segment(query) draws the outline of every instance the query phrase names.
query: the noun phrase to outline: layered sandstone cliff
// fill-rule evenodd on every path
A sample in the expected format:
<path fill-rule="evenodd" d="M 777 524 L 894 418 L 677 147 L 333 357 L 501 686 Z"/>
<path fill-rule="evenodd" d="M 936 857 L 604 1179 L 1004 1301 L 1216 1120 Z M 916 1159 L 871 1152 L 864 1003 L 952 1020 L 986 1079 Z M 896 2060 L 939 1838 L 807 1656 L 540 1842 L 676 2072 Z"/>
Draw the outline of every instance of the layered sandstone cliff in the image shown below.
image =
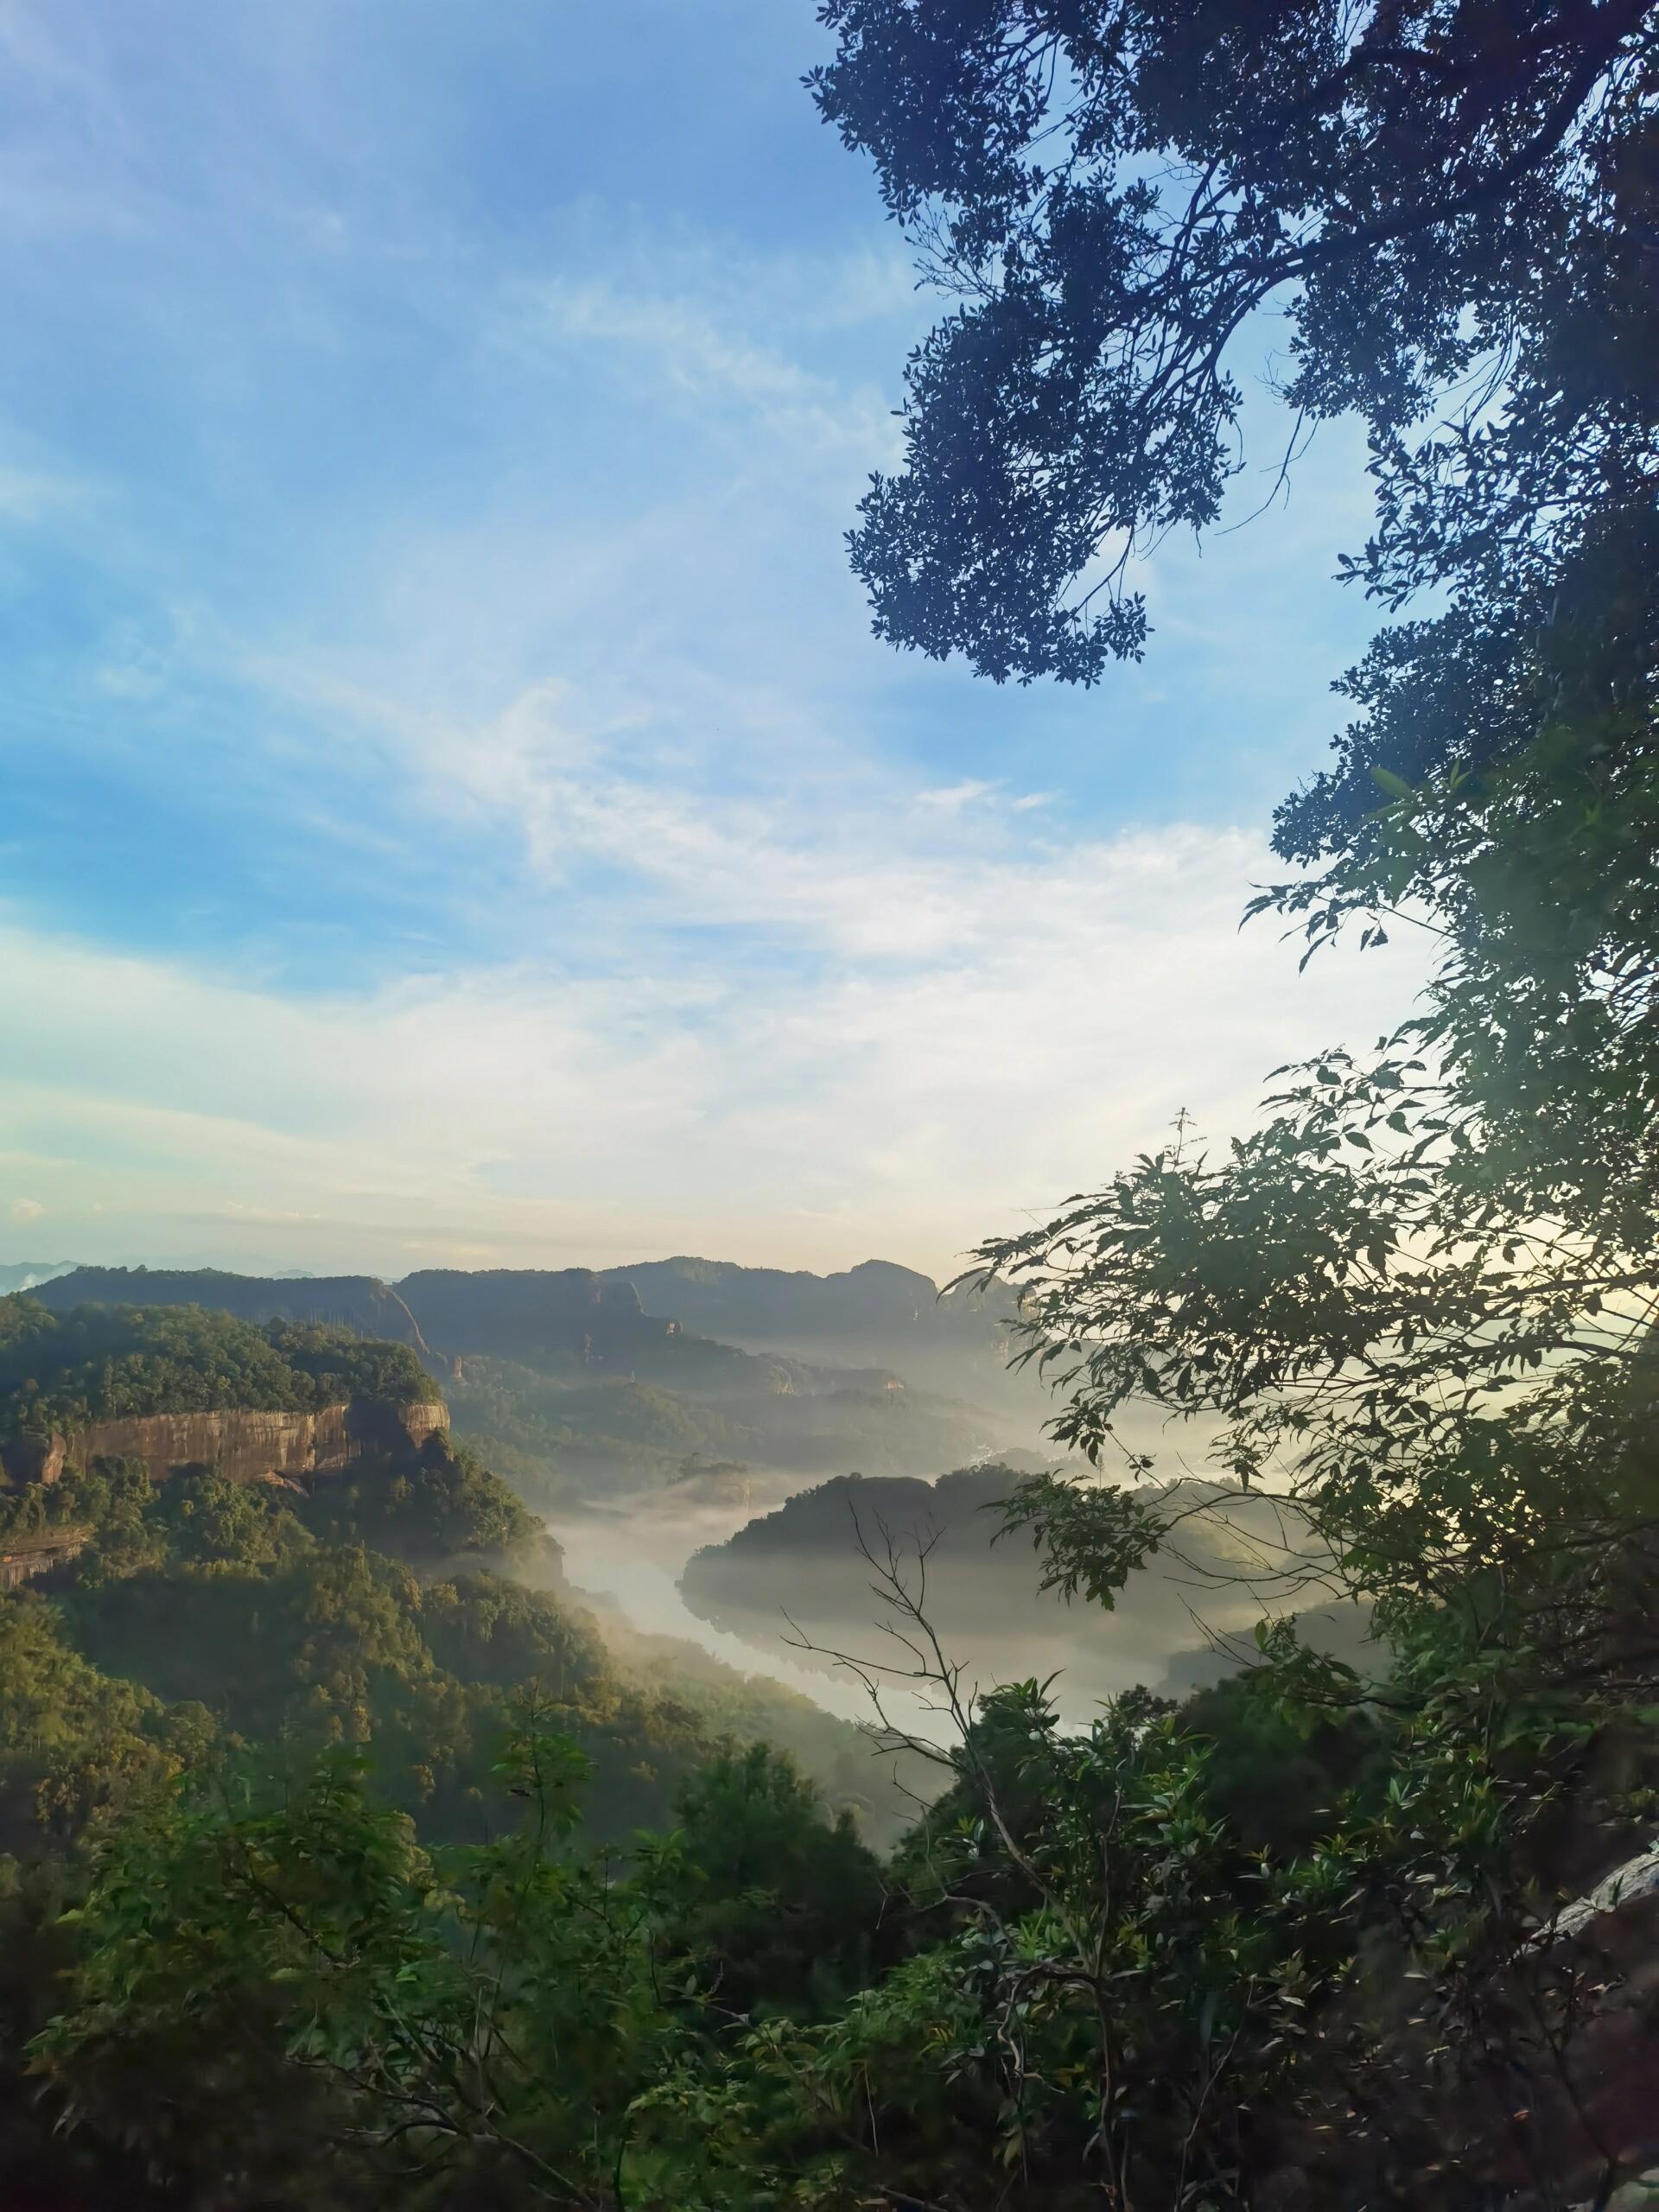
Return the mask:
<path fill-rule="evenodd" d="M 448 1410 L 442 1402 L 356 1401 L 310 1413 L 238 1410 L 152 1415 L 100 1422 L 70 1434 L 11 1439 L 0 1452 L 6 1479 L 12 1484 L 57 1481 L 66 1465 L 84 1466 L 99 1458 L 142 1459 L 156 1481 L 182 1466 L 216 1465 L 232 1481 L 251 1482 L 278 1477 L 302 1478 L 345 1469 L 362 1459 L 408 1452 L 448 1427 Z"/>
<path fill-rule="evenodd" d="M 73 1562 L 80 1554 L 90 1537 L 85 1528 L 67 1528 L 36 1534 L 28 1538 L 0 1540 L 0 1589 L 16 1588 L 29 1580 L 46 1575 Z"/>

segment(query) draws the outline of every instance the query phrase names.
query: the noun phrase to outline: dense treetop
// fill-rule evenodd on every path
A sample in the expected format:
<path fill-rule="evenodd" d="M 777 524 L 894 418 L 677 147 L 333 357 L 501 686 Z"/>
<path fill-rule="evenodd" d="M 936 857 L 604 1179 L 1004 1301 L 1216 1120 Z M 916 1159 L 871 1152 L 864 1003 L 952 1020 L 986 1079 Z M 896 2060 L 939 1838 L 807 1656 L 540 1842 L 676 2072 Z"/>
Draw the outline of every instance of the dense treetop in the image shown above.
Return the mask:
<path fill-rule="evenodd" d="M 1425 556 L 1451 572 L 1474 558 L 1492 516 L 1524 531 L 1588 483 L 1607 487 L 1644 454 L 1653 381 L 1650 194 L 1651 9 L 1635 0 L 1353 4 L 1353 0 L 1217 0 L 1197 9 L 1169 0 L 825 0 L 838 52 L 810 80 L 823 116 L 875 162 L 886 203 L 921 247 L 925 269 L 962 301 L 911 360 L 905 474 L 875 481 L 853 544 L 883 633 L 935 653 L 964 650 L 987 674 L 1092 678 L 1109 656 L 1139 652 L 1147 632 L 1141 601 L 1116 593 L 1128 552 L 1164 527 L 1213 524 L 1238 459 L 1235 335 L 1268 304 L 1287 318 L 1278 388 L 1300 421 L 1357 410 L 1370 429 L 1382 474 L 1386 527 L 1366 556 L 1368 578 L 1386 594 L 1410 587 Z M 1439 487 L 1460 513 L 1447 543 L 1432 551 L 1418 499 Z M 1462 416 L 1458 434 L 1414 450 L 1403 442 L 1448 396 Z M 1484 404 L 1507 378 L 1513 410 L 1495 423 Z"/>
<path fill-rule="evenodd" d="M 259 1325 L 200 1306 L 83 1306 L 57 1315 L 33 1299 L 20 1295 L 0 1300 L 0 1427 L 5 1433 L 83 1427 L 92 1422 L 143 1415 L 229 1409 L 310 1411 L 362 1396 L 405 1402 L 437 1400 L 438 1387 L 409 1348 L 319 1325 L 278 1322 Z"/>

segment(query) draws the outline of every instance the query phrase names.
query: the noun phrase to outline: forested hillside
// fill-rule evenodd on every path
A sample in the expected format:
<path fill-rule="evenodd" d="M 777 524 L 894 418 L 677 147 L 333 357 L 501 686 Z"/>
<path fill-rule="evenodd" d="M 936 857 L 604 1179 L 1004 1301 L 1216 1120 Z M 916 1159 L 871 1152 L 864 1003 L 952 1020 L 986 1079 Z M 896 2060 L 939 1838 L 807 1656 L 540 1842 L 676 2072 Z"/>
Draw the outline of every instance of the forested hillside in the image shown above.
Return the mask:
<path fill-rule="evenodd" d="M 779 1352 L 760 1355 L 682 1325 L 673 1308 L 647 1313 L 632 1281 L 582 1270 L 429 1270 L 389 1287 L 367 1277 L 276 1280 L 198 1271 L 77 1268 L 41 1288 L 41 1303 L 86 1330 L 92 1304 L 135 1300 L 162 1332 L 168 1308 L 209 1310 L 249 1321 L 391 1335 L 444 1380 L 458 1430 L 547 1505 L 663 1488 L 702 1463 L 735 1463 L 748 1474 L 825 1475 L 860 1465 L 881 1473 L 943 1468 L 998 1447 L 1035 1440 L 1042 1394 L 1027 1388 L 1015 1409 L 994 1386 L 984 1393 L 1001 1413 L 911 1385 L 887 1368 L 825 1364 Z M 832 1352 L 881 1344 L 887 1278 L 903 1278 L 916 1343 L 956 1344 L 953 1325 L 933 1321 L 934 1287 L 899 1269 L 854 1270 L 856 1295 L 828 1301 L 842 1319 L 825 1335 Z M 996 1381 L 1007 1344 L 980 1315 L 962 1333 L 968 1357 L 948 1353 L 946 1382 Z M 723 1270 L 746 1285 L 734 1320 L 765 1309 L 773 1285 L 765 1271 Z M 793 1304 L 785 1298 L 775 1315 L 779 1336 L 793 1334 Z M 874 1293 L 861 1281 L 870 1271 L 880 1280 Z"/>
<path fill-rule="evenodd" d="M 1086 1719 L 1103 1700 L 1134 1685 L 1189 1689 L 1230 1673 L 1254 1650 L 1253 1632 L 1264 1611 L 1299 1611 L 1301 1634 L 1320 1649 L 1368 1661 L 1368 1615 L 1363 1606 L 1323 1602 L 1311 1585 L 1288 1604 L 1275 1600 L 1314 1560 L 1287 1555 L 1287 1527 L 1278 1503 L 1228 1483 L 1179 1480 L 1155 1508 L 1181 1533 L 1125 1587 L 1104 1619 L 1053 1586 L 1027 1534 L 1009 1529 L 1003 1505 L 1034 1472 L 1032 1465 L 994 1461 L 925 1479 L 845 1474 L 801 1491 L 688 1559 L 679 1586 L 691 1611 L 772 1656 L 783 1652 L 823 1669 L 838 1652 L 872 1653 L 873 1589 L 893 1570 L 925 1592 L 928 1620 L 966 1679 L 985 1687 L 1029 1673 L 1051 1683 L 1052 1701 L 1070 1717 Z"/>
<path fill-rule="evenodd" d="M 423 1349 L 419 1328 L 404 1304 L 387 1285 L 371 1276 L 275 1278 L 241 1275 L 222 1270 L 139 1268 L 76 1267 L 35 1285 L 35 1294 L 54 1311 L 64 1312 L 91 1304 L 140 1307 L 196 1306 L 257 1324 L 276 1319 L 345 1328 L 372 1339 L 394 1341 Z"/>
<path fill-rule="evenodd" d="M 795 1882 L 822 1915 L 843 1884 L 875 1899 L 875 1862 L 779 1755 L 734 1751 L 764 1736 L 794 1745 L 837 1811 L 878 1841 L 894 1834 L 900 1799 L 855 1732 L 781 1688 L 743 1678 L 699 1652 L 612 1630 L 614 1655 L 594 1618 L 565 1587 L 556 1547 L 496 1476 L 439 1433 L 412 1452 L 315 1478 L 233 1483 L 211 1467 L 180 1470 L 159 1483 L 131 1461 L 71 1465 L 56 1483 L 0 1491 L 0 1553 L 73 1537 L 74 1553 L 35 1585 L 0 1594 L 0 1900 L 7 1963 L 0 1977 L 0 2178 L 10 2202 L 111 2205 L 175 2201 L 179 2186 L 207 2187 L 213 2135 L 155 2158 L 113 2108 L 65 2145 L 54 2138 L 67 2107 L 29 2082 L 24 2044 L 58 2005 L 57 1980 L 75 1945 L 56 1916 L 99 1859 L 162 1823 L 294 1802 L 319 1757 L 366 1821 L 406 1823 L 422 1848 L 477 1853 L 521 1827 L 527 1794 L 512 1777 L 513 1742 L 556 1727 L 566 1782 L 582 1774 L 582 1850 L 686 1818 L 689 1850 L 729 1857 L 728 1804 L 754 1797 L 766 1849 L 709 1878 L 687 1872 L 679 1910 L 721 1945 L 722 1911 L 748 1913 L 745 1973 L 763 1955 L 804 1986 L 833 1986 L 836 1958 L 874 1959 L 880 1942 L 872 1914 L 856 1929 L 766 1933 L 743 1899 L 770 1851 L 805 1854 Z M 61 1319 L 20 1299 L 4 1302 L 6 1422 L 330 1403 L 342 1390 L 433 1395 L 432 1382 L 407 1348 L 281 1321 L 262 1328 L 197 1309 L 82 1308 Z M 306 2143 L 276 2147 L 275 2075 L 240 2112 L 241 2159 L 319 2178 Z M 215 2069 L 175 2049 L 157 2080 L 170 2133 Z M 230 2048 L 251 2049 L 242 2021 Z"/>
<path fill-rule="evenodd" d="M 96 1423 L 155 1414 L 229 1408 L 304 1412 L 359 1398 L 423 1403 L 438 1399 L 437 1384 L 407 1347 L 364 1338 L 345 1329 L 277 1321 L 262 1327 L 194 1305 L 137 1307 L 82 1304 L 55 1313 L 29 1295 L 0 1298 L 0 1435 L 85 1428 Z"/>

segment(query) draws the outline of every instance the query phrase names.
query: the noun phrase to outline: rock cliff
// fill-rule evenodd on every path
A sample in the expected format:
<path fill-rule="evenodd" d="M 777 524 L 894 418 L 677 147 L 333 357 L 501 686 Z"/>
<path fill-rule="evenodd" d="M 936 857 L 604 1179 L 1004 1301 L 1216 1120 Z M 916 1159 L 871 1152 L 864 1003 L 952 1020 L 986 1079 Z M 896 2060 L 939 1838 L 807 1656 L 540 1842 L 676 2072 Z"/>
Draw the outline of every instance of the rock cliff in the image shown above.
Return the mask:
<path fill-rule="evenodd" d="M 87 1529 L 67 1527 L 37 1535 L 25 1540 L 0 1540 L 0 1589 L 15 1588 L 32 1579 L 48 1574 L 79 1558 L 89 1538 Z"/>
<path fill-rule="evenodd" d="M 448 1411 L 442 1402 L 356 1401 L 310 1413 L 237 1410 L 144 1416 L 101 1422 L 67 1436 L 12 1439 L 0 1452 L 7 1482 L 56 1482 L 67 1465 L 83 1466 L 97 1458 L 142 1459 L 156 1481 L 180 1466 L 216 1465 L 232 1480 L 243 1482 L 338 1471 L 365 1458 L 409 1452 L 448 1426 Z"/>

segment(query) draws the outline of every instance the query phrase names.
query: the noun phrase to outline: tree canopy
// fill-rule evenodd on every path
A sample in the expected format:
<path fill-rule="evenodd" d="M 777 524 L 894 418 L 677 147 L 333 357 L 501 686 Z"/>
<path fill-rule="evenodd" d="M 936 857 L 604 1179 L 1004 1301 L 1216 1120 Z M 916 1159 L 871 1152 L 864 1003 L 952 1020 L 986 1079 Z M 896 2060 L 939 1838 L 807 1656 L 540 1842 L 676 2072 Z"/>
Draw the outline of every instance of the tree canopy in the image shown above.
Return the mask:
<path fill-rule="evenodd" d="M 1332 767 L 1282 803 L 1274 842 L 1285 859 L 1313 868 L 1274 897 L 1319 944 L 1353 914 L 1427 913 L 1457 981 L 1431 1037 L 1520 1146 L 1567 1152 L 1588 1185 L 1629 1156 L 1656 1103 L 1638 1043 L 1653 990 L 1656 684 L 1659 683 L 1658 10 L 1637 0 L 1527 0 L 1527 4 L 1146 4 L 1146 0 L 833 0 L 820 11 L 839 43 L 810 81 L 823 115 L 874 161 L 887 203 L 955 306 L 909 363 L 904 472 L 874 481 L 851 544 L 882 635 L 934 654 L 964 652 L 984 674 L 1088 681 L 1147 642 L 1132 560 L 1163 529 L 1211 526 L 1240 468 L 1241 378 L 1268 353 L 1267 311 L 1286 326 L 1268 378 L 1284 407 L 1287 469 L 1319 420 L 1354 411 L 1370 430 L 1377 520 L 1345 571 L 1395 620 L 1338 686 L 1355 708 Z"/>
<path fill-rule="evenodd" d="M 1269 305 L 1287 325 L 1277 389 L 1300 423 L 1357 410 L 1374 438 L 1383 525 L 1362 564 L 1368 582 L 1391 597 L 1481 560 L 1495 524 L 1523 534 L 1641 468 L 1652 410 L 1652 10 L 1638 0 L 1516 0 L 1514 5 L 1220 0 L 1197 9 L 1163 0 L 826 0 L 838 51 L 810 80 L 823 117 L 874 162 L 886 204 L 921 249 L 923 270 L 960 300 L 909 364 L 906 472 L 874 482 L 852 543 L 883 634 L 934 653 L 963 650 L 985 674 L 1093 678 L 1110 656 L 1139 652 L 1147 632 L 1141 600 L 1116 590 L 1132 552 L 1163 528 L 1213 524 L 1239 461 L 1236 338 Z M 1460 417 L 1453 435 L 1409 444 L 1431 409 L 1451 398 Z"/>
<path fill-rule="evenodd" d="M 261 1325 L 201 1306 L 108 1306 L 88 1303 L 60 1316 L 26 1294 L 0 1298 L 0 1421 L 6 1433 L 85 1427 L 94 1422 L 160 1414 L 236 1409 L 308 1411 L 361 1397 L 406 1402 L 435 1401 L 439 1388 L 410 1349 L 339 1328 L 276 1321 Z"/>

